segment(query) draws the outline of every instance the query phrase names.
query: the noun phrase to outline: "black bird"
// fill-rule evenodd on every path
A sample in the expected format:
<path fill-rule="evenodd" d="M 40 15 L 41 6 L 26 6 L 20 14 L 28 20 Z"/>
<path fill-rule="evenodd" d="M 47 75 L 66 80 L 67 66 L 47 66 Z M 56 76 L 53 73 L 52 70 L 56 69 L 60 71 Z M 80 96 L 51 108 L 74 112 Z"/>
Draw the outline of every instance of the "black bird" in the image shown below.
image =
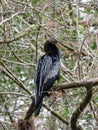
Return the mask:
<path fill-rule="evenodd" d="M 38 62 L 36 73 L 35 80 L 35 87 L 36 85 L 35 94 L 35 116 L 38 116 L 40 112 L 40 110 L 42 106 L 43 99 L 44 97 L 49 95 L 48 92 L 55 82 L 55 81 L 60 79 L 60 54 L 59 50 L 56 46 L 56 42 L 57 44 L 58 42 L 55 38 L 51 38 L 47 40 L 44 45 L 44 49 L 46 53 L 46 54 L 41 57 Z"/>

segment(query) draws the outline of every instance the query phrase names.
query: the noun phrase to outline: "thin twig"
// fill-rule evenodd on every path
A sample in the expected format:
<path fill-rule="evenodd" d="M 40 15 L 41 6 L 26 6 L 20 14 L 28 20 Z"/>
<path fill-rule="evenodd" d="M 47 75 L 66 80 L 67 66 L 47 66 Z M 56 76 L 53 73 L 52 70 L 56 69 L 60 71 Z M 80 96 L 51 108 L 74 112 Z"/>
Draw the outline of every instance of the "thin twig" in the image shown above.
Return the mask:
<path fill-rule="evenodd" d="M 14 14 L 10 17 L 5 19 L 0 22 L 0 26 L 2 26 L 4 23 L 9 21 L 16 16 L 20 14 L 26 13 L 23 11 L 20 12 L 18 12 Z"/>

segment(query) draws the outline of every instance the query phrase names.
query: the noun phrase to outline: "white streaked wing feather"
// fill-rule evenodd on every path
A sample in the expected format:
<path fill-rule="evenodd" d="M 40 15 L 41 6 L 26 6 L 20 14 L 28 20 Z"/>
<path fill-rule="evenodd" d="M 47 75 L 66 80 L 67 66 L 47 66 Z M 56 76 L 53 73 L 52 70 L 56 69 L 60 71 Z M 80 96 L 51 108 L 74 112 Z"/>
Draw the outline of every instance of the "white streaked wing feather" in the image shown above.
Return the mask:
<path fill-rule="evenodd" d="M 47 76 L 46 76 L 44 80 L 44 85 L 46 83 L 48 79 L 55 78 L 53 77 L 57 76 L 58 72 L 60 68 L 60 63 L 59 62 L 55 62 L 55 63 L 52 68 L 51 71 L 50 70 Z"/>
<path fill-rule="evenodd" d="M 40 72 L 40 79 L 39 88 L 39 92 L 40 94 L 43 90 L 43 85 L 45 78 L 51 69 L 52 65 L 52 61 L 51 57 L 46 55 L 43 59 L 43 61 Z"/>

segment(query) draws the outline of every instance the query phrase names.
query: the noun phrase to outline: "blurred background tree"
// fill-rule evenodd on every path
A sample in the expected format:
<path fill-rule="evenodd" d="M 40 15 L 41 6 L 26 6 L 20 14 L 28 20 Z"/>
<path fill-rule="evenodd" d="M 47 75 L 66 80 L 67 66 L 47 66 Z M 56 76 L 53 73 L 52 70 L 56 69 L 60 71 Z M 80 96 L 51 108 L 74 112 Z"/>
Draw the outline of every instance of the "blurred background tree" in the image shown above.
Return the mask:
<path fill-rule="evenodd" d="M 98 77 L 98 7 L 97 0 L 59 0 L 1 0 L 0 3 L 0 67 L 0 73 L 1 71 L 0 80 L 0 130 L 13 130 L 16 128 L 12 124 L 20 119 L 25 117 L 26 113 L 31 102 L 31 93 L 34 97 L 34 88 L 35 90 L 34 81 L 34 76 L 37 62 L 40 56 L 44 54 L 43 45 L 46 39 L 52 36 L 56 37 L 64 45 L 60 45 L 61 57 L 61 79 L 59 83 L 56 83 L 56 87 L 57 86 L 63 83 L 69 83 L 75 81 L 80 81 Z M 86 93 L 85 88 L 74 88 L 72 89 L 67 89 L 62 92 L 52 91 L 50 99 L 45 98 L 44 103 L 48 106 L 54 111 L 69 121 L 70 121 L 72 114 L 79 105 Z M 79 124 L 86 130 L 98 130 L 98 88 L 93 86 L 93 95 L 92 99 L 86 108 L 83 112 L 79 120 Z M 39 116 L 35 121 L 35 129 L 40 130 L 67 130 L 69 129 L 66 124 L 53 115 L 47 110 L 43 107 Z"/>

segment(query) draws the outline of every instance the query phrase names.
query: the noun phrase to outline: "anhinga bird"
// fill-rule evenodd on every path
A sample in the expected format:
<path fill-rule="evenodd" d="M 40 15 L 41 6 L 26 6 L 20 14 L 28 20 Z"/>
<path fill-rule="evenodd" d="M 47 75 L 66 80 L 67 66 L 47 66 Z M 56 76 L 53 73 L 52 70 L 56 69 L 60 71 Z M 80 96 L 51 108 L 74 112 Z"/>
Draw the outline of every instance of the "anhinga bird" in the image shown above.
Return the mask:
<path fill-rule="evenodd" d="M 56 46 L 56 42 L 57 44 L 58 42 L 55 38 L 51 38 L 47 40 L 44 45 L 44 49 L 46 53 L 46 54 L 41 57 L 38 62 L 36 73 L 35 80 L 36 89 L 35 90 L 35 116 L 39 116 L 38 115 L 40 112 L 40 110 L 42 106 L 43 99 L 44 97 L 49 95 L 48 92 L 55 82 L 55 81 L 60 79 L 60 54 L 59 50 Z"/>

